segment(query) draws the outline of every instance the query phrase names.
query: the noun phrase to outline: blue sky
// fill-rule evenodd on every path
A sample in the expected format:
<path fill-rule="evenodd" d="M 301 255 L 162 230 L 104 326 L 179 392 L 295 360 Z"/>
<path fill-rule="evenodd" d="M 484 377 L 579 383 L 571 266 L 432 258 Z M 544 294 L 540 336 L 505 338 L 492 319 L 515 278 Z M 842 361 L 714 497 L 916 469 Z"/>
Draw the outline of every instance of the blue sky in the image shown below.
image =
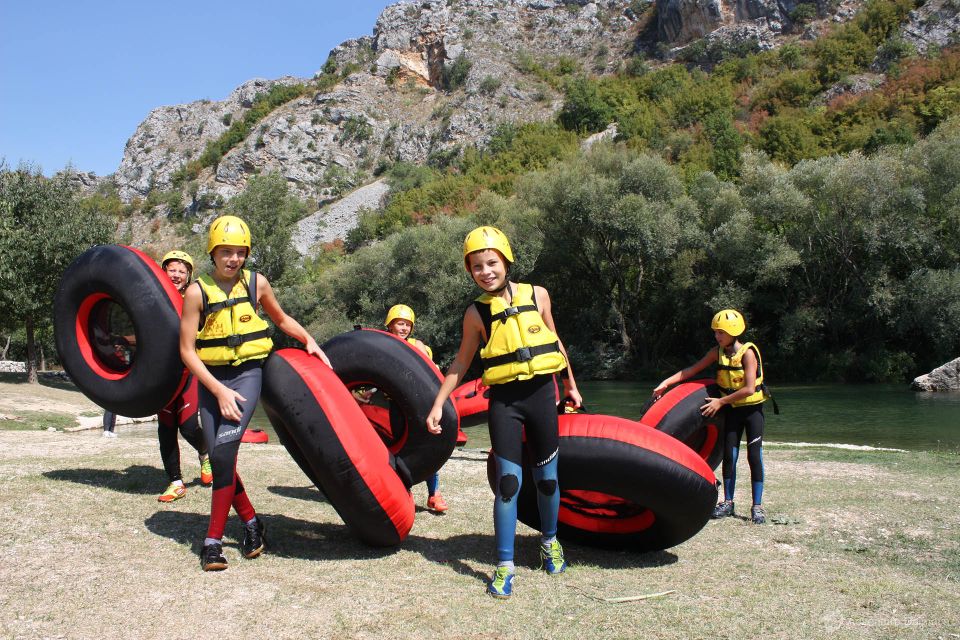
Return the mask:
<path fill-rule="evenodd" d="M 0 0 L 0 155 L 12 169 L 24 160 L 40 166 L 48 176 L 71 163 L 76 170 L 112 174 L 120 163 L 126 141 L 153 108 L 203 99 L 222 100 L 241 83 L 256 77 L 275 78 L 285 75 L 311 77 L 322 67 L 330 50 L 345 40 L 371 34 L 381 9 L 397 0 L 277 0 L 268 3 L 249 0 L 167 0 L 163 2 L 100 0 L 91 2 L 34 0 Z"/>

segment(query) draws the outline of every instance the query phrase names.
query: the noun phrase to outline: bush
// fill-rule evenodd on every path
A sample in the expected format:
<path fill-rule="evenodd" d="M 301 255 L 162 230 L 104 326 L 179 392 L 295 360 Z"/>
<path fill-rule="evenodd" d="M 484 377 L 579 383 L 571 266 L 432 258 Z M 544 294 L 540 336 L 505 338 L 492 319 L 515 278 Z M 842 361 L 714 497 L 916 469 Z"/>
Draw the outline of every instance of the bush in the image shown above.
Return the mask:
<path fill-rule="evenodd" d="M 497 92 L 501 85 L 501 80 L 492 76 L 487 76 L 479 83 L 478 92 L 484 95 L 491 96 Z"/>
<path fill-rule="evenodd" d="M 588 79 L 581 77 L 571 82 L 568 86 L 565 102 L 558 116 L 558 120 L 563 127 L 573 131 L 594 132 L 603 131 L 612 120 L 613 110 L 604 102 L 599 93 L 596 83 Z"/>
<path fill-rule="evenodd" d="M 444 66 L 441 79 L 444 90 L 452 92 L 462 87 L 466 84 L 473 63 L 466 57 L 465 53 L 461 53 L 449 64 Z"/>

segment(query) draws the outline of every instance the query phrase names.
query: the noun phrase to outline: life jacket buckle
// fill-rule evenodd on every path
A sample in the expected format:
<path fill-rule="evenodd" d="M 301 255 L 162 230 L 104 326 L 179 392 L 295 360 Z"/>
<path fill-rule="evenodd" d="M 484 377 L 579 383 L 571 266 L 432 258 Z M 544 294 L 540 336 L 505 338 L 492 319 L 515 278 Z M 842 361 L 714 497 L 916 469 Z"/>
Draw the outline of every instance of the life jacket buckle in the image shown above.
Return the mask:
<path fill-rule="evenodd" d="M 243 343 L 243 336 L 239 334 L 235 334 L 226 337 L 226 344 L 228 347 L 235 348 L 239 346 Z"/>
<path fill-rule="evenodd" d="M 515 306 L 511 307 L 506 307 L 503 312 L 504 317 L 510 317 L 519 314 L 520 312 L 519 308 Z"/>
<path fill-rule="evenodd" d="M 518 362 L 527 362 L 533 359 L 533 356 L 529 347 L 522 347 L 516 350 L 516 357 Z"/>

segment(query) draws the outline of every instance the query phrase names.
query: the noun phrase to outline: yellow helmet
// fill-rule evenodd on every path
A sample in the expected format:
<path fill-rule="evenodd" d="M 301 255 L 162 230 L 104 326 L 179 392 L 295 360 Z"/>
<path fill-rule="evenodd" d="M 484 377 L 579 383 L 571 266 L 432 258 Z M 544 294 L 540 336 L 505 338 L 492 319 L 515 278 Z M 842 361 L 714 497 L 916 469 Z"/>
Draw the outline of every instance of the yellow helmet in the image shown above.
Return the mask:
<path fill-rule="evenodd" d="M 745 329 L 745 321 L 743 316 L 737 311 L 733 309 L 727 309 L 719 312 L 712 318 L 711 327 L 714 330 L 722 330 L 734 337 L 741 335 Z"/>
<path fill-rule="evenodd" d="M 194 264 L 190 255 L 184 251 L 178 250 L 172 250 L 163 256 L 160 267 L 165 268 L 168 261 L 177 260 L 183 262 L 189 267 L 191 272 L 194 270 Z"/>
<path fill-rule="evenodd" d="M 415 324 L 415 315 L 413 310 L 409 306 L 402 304 L 397 304 L 390 308 L 387 314 L 384 324 L 385 326 L 389 327 L 392 322 L 397 319 L 404 319 L 409 321 L 411 325 Z"/>
<path fill-rule="evenodd" d="M 243 246 L 251 250 L 251 235 L 247 224 L 237 216 L 225 215 L 214 220 L 210 225 L 208 238 L 207 253 L 211 253 L 216 246 L 222 245 Z"/>
<path fill-rule="evenodd" d="M 468 255 L 474 252 L 489 249 L 497 250 L 504 258 L 507 262 L 508 266 L 514 262 L 512 251 L 508 240 L 504 233 L 495 227 L 487 226 L 483 226 L 475 229 L 468 234 L 464 240 L 463 249 L 464 264 L 469 273 L 469 269 Z"/>

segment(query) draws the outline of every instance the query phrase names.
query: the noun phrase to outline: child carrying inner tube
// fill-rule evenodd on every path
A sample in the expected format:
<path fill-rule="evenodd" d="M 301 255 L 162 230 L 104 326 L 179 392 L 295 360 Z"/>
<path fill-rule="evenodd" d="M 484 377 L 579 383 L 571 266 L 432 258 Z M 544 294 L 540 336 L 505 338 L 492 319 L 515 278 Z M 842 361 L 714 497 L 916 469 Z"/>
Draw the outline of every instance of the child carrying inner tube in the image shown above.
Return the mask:
<path fill-rule="evenodd" d="M 411 337 L 415 324 L 415 314 L 411 307 L 404 304 L 397 304 L 389 309 L 384 323 L 388 332 L 408 342 L 424 353 L 432 360 L 432 349 L 418 339 Z M 427 508 L 436 513 L 446 512 L 449 508 L 439 490 L 439 473 L 437 472 L 426 480 L 428 495 Z M 395 419 L 404 420 L 403 415 L 395 416 L 394 403 L 391 403 L 391 425 Z"/>
<path fill-rule="evenodd" d="M 180 393 L 158 413 L 158 437 L 161 457 L 165 471 L 169 480 L 169 487 L 156 499 L 161 502 L 171 502 L 185 497 L 186 491 L 182 478 L 180 453 L 177 436 L 177 430 L 198 453 L 200 464 L 200 479 L 202 485 L 210 485 L 213 480 L 212 469 L 198 419 L 198 386 L 196 378 L 191 375 Z M 164 255 L 161 261 L 161 267 L 182 296 L 191 282 L 194 266 L 191 256 L 184 251 L 174 250 Z"/>
<path fill-rule="evenodd" d="M 186 488 L 183 484 L 177 435 L 178 430 L 199 455 L 201 484 L 208 485 L 212 483 L 212 472 L 198 418 L 198 389 L 195 377 L 189 375 L 182 389 L 158 414 L 158 437 L 162 462 L 169 482 L 165 491 L 156 499 L 160 502 L 173 502 L 186 496 Z M 164 255 L 161 261 L 161 268 L 182 296 L 191 281 L 194 266 L 191 256 L 184 251 L 174 250 Z M 128 349 L 136 344 L 136 335 L 116 336 L 116 348 L 118 357 L 128 359 Z M 106 411 L 103 418 L 104 436 L 115 437 L 116 413 Z"/>
<path fill-rule="evenodd" d="M 312 336 L 295 320 L 283 312 L 266 278 L 243 268 L 251 249 L 250 230 L 241 219 L 228 215 L 213 220 L 209 230 L 207 249 L 215 268 L 212 274 L 202 276 L 186 290 L 180 329 L 180 349 L 183 362 L 202 384 L 199 396 L 201 420 L 213 471 L 213 489 L 210 521 L 200 558 L 203 571 L 226 570 L 227 562 L 222 549 L 222 537 L 231 504 L 243 522 L 242 553 L 248 559 L 257 558 L 265 548 L 264 524 L 256 514 L 236 469 L 240 441 L 253 413 L 261 390 L 263 362 L 272 349 L 267 323 L 256 314 L 260 306 L 280 330 L 303 343 L 307 352 L 330 364 Z"/>
<path fill-rule="evenodd" d="M 492 448 L 497 468 L 494 510 L 494 526 L 498 557 L 498 564 L 487 587 L 487 593 L 498 598 L 511 597 L 514 575 L 514 542 L 517 520 L 517 501 L 522 479 L 522 436 L 524 429 L 537 491 L 537 499 L 542 529 L 539 553 L 542 567 L 550 574 L 561 574 L 567 567 L 562 548 L 556 537 L 560 498 L 557 476 L 559 441 L 556 394 L 552 373 L 566 370 L 569 382 L 568 392 L 574 407 L 582 404 L 564 348 L 556 334 L 549 296 L 545 288 L 509 281 L 509 271 L 514 259 L 507 237 L 497 228 L 486 226 L 475 229 L 467 235 L 463 245 L 464 266 L 483 292 L 465 312 L 460 346 L 437 395 L 427 421 L 429 432 L 439 434 L 443 403 L 457 386 L 479 347 L 483 370 L 483 383 L 490 386 L 488 421 Z"/>
<path fill-rule="evenodd" d="M 745 430 L 747 437 L 748 461 L 751 473 L 753 505 L 751 511 L 751 520 L 757 524 L 765 523 L 765 514 L 761 503 L 764 483 L 764 469 L 762 455 L 762 442 L 765 420 L 762 406 L 769 396 L 763 383 L 764 373 L 759 348 L 751 342 L 742 343 L 739 339 L 746 327 L 742 314 L 730 308 L 719 312 L 714 316 L 711 325 L 718 348 L 710 351 L 696 363 L 663 380 L 652 392 L 658 398 L 672 385 L 691 378 L 711 365 L 717 365 L 716 383 L 726 395 L 719 398 L 707 398 L 701 409 L 703 415 L 710 417 L 722 409 L 726 412 L 723 439 L 723 460 L 722 467 L 724 498 L 714 509 L 712 518 L 721 518 L 734 515 L 734 493 L 739 445 Z"/>

